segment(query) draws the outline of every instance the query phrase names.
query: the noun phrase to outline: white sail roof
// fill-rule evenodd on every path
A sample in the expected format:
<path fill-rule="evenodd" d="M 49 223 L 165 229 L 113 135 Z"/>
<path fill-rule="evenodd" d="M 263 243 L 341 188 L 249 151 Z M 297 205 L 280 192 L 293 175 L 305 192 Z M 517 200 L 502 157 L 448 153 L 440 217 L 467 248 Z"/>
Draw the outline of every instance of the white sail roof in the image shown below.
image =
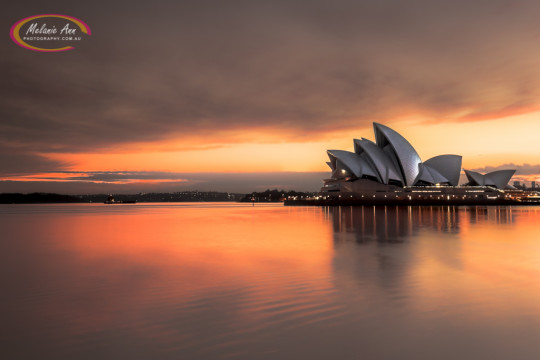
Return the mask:
<path fill-rule="evenodd" d="M 469 170 L 464 170 L 467 177 L 469 181 L 472 185 L 487 186 L 494 186 L 499 189 L 504 189 L 507 185 L 511 178 L 514 174 L 516 170 L 500 170 L 484 174 Z"/>
<path fill-rule="evenodd" d="M 374 123 L 374 127 L 376 140 L 378 146 L 384 148 L 388 145 L 390 145 L 399 163 L 399 169 L 406 185 L 408 186 L 412 186 L 419 174 L 420 169 L 418 165 L 422 163 L 420 158 L 416 151 L 406 139 L 394 130 L 381 124 Z"/>
<path fill-rule="evenodd" d="M 355 151 L 358 153 L 361 149 L 367 155 L 368 161 L 372 167 L 377 170 L 379 176 L 384 184 L 388 184 L 389 180 L 395 180 L 404 183 L 404 182 L 399 170 L 395 167 L 392 161 L 383 150 L 370 140 L 364 138 L 360 139 L 354 139 Z"/>
<path fill-rule="evenodd" d="M 454 186 L 458 186 L 461 171 L 462 157 L 459 155 L 451 155 L 447 154 L 433 157 L 424 162 L 424 164 L 429 166 L 437 171 L 446 178 L 447 178 L 450 185 Z"/>

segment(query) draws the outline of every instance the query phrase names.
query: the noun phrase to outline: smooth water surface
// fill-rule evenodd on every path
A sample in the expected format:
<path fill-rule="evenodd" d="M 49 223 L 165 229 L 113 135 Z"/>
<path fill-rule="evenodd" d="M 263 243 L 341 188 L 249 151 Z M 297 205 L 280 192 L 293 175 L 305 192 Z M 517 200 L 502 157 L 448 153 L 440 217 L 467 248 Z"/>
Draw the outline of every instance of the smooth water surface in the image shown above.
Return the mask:
<path fill-rule="evenodd" d="M 195 204 L 154 204 L 0 205 L 0 247 L 2 330 L 2 358 L 9 359 L 540 359 L 540 207 L 284 207 L 280 204 Z"/>

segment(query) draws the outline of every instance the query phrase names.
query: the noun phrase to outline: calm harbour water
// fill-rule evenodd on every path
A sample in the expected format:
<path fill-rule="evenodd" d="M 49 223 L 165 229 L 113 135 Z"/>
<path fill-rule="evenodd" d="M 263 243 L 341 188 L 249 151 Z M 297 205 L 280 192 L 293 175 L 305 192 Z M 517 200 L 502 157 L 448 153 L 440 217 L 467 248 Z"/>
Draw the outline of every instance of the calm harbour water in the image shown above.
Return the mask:
<path fill-rule="evenodd" d="M 2 359 L 540 359 L 540 207 L 284 207 L 280 204 L 195 204 L 152 204 L 0 205 L 0 262 L 2 325 Z"/>

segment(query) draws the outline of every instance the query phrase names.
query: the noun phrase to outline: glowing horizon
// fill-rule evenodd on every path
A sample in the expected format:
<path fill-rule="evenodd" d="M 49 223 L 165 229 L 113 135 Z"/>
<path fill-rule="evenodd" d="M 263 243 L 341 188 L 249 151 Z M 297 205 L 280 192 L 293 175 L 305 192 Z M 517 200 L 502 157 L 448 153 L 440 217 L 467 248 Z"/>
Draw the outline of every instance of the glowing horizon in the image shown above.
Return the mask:
<path fill-rule="evenodd" d="M 115 184 L 188 182 L 184 179 L 167 178 L 166 173 L 262 173 L 285 172 L 327 172 L 326 150 L 337 148 L 352 149 L 352 139 L 363 137 L 374 139 L 371 127 L 358 129 L 344 130 L 315 137 L 315 141 L 295 142 L 291 139 L 278 141 L 274 133 L 266 136 L 252 131 L 251 136 L 258 140 L 254 143 L 247 140 L 227 143 L 208 137 L 205 144 L 201 146 L 200 139 L 184 141 L 171 138 L 152 142 L 127 144 L 93 153 L 39 153 L 45 159 L 68 165 L 52 171 L 1 177 L 5 181 L 85 181 L 83 173 L 94 172 L 162 172 L 162 179 L 133 179 L 115 180 Z M 532 131 L 525 132 L 521 128 L 534 128 L 540 111 L 487 121 L 452 123 L 448 122 L 425 125 L 423 120 L 407 119 L 388 123 L 410 141 L 424 160 L 441 152 L 463 155 L 463 167 L 467 169 L 480 169 L 486 167 L 499 167 L 506 164 L 512 165 L 533 164 L 538 163 L 538 157 L 534 154 L 536 134 Z M 518 172 L 513 180 L 526 181 L 538 181 L 540 174 L 522 174 Z M 73 180 L 73 172 L 82 174 L 79 179 Z M 511 127 L 512 123 L 519 123 L 521 127 Z M 87 179 L 94 182 L 108 182 Z M 55 174 L 55 170 L 65 172 Z"/>

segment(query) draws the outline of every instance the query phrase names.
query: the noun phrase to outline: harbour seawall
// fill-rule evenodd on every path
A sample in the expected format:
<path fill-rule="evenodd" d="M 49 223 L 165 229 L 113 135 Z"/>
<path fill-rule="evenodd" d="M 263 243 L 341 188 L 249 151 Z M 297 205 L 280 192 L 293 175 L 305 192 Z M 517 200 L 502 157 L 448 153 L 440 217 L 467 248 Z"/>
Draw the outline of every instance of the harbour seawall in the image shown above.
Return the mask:
<path fill-rule="evenodd" d="M 484 205 L 503 206 L 529 206 L 540 205 L 540 201 L 522 201 L 506 199 L 484 199 L 472 200 L 452 199 L 448 200 L 438 199 L 423 199 L 413 200 L 405 199 L 401 200 L 367 199 L 326 198 L 328 199 L 307 199 L 285 200 L 284 205 L 287 206 L 374 206 L 372 205 L 381 206 L 455 206 L 459 205 L 470 206 Z"/>

